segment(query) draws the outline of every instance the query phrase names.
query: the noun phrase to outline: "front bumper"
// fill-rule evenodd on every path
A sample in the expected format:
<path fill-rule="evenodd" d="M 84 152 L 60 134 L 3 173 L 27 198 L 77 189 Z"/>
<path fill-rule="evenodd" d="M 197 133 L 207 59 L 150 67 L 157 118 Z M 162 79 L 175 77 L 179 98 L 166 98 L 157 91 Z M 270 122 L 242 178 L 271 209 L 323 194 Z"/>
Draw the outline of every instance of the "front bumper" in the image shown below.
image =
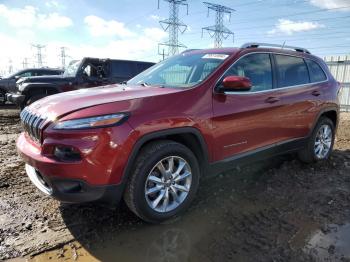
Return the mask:
<path fill-rule="evenodd" d="M 106 203 L 109 205 L 113 206 L 117 205 L 120 201 L 123 193 L 123 185 L 108 185 L 94 186 L 90 185 L 83 180 L 71 179 L 65 179 L 52 177 L 43 175 L 36 169 L 30 165 L 26 163 L 26 172 L 29 178 L 36 187 L 41 191 L 47 195 L 51 196 L 58 200 L 62 202 L 69 203 L 80 203 L 96 201 Z"/>
<path fill-rule="evenodd" d="M 20 94 L 8 93 L 6 95 L 6 100 L 10 102 L 20 106 L 21 105 L 22 105 L 25 99 L 25 95 Z"/>

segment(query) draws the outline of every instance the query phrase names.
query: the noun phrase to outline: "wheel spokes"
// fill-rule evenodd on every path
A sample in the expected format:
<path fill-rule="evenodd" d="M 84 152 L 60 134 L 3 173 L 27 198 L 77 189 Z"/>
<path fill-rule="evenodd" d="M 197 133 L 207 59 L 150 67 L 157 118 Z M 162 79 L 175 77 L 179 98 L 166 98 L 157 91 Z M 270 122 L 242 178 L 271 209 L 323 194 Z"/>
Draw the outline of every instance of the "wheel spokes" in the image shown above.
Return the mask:
<path fill-rule="evenodd" d="M 147 195 L 153 194 L 158 192 L 163 188 L 160 186 L 156 186 L 152 188 L 151 188 L 148 190 L 146 192 Z"/>
<path fill-rule="evenodd" d="M 144 193 L 148 204 L 153 209 L 158 212 L 169 212 L 177 207 L 185 200 L 189 193 L 192 180 L 192 173 L 189 164 L 183 158 L 176 156 L 169 156 L 157 162 L 150 172 L 146 180 Z"/>
<path fill-rule="evenodd" d="M 191 175 L 191 173 L 187 172 L 184 173 L 184 174 L 177 176 L 174 180 L 175 182 L 179 182 L 183 180 Z"/>
<path fill-rule="evenodd" d="M 165 183 L 158 177 L 154 176 L 151 176 L 147 179 L 150 181 L 154 183 L 159 185 L 163 185 Z"/>
<path fill-rule="evenodd" d="M 161 201 L 165 194 L 165 190 L 162 190 L 158 196 L 152 203 L 152 207 L 155 208 L 157 207 L 160 201 Z"/>

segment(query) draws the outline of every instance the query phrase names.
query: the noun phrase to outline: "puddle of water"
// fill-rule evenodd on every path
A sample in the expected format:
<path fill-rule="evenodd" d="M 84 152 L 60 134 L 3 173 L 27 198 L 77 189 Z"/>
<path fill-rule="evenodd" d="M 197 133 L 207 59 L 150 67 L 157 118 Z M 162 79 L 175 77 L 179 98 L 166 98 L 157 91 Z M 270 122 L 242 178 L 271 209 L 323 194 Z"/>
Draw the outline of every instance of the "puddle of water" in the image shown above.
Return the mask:
<path fill-rule="evenodd" d="M 84 262 L 87 261 L 129 261 L 162 262 L 191 261 L 191 258 L 196 258 L 196 261 L 210 261 L 203 253 L 198 243 L 204 238 L 208 237 L 213 230 L 217 229 L 218 224 L 209 222 L 211 219 L 207 217 L 200 218 L 197 216 L 191 216 L 174 221 L 168 224 L 156 225 L 142 225 L 131 230 L 122 232 L 115 235 L 113 239 L 106 242 L 97 242 L 88 247 L 76 241 L 64 246 L 63 248 L 43 253 L 28 260 L 34 262 L 55 261 L 64 261 L 71 260 Z"/>
<path fill-rule="evenodd" d="M 318 230 L 312 235 L 307 244 L 305 248 L 306 252 L 317 258 L 318 261 L 332 261 L 344 258 L 345 259 L 350 259 L 350 224 L 346 224 L 341 226 L 335 225 L 330 225 L 326 228 L 328 232 L 325 233 L 320 230 Z"/>

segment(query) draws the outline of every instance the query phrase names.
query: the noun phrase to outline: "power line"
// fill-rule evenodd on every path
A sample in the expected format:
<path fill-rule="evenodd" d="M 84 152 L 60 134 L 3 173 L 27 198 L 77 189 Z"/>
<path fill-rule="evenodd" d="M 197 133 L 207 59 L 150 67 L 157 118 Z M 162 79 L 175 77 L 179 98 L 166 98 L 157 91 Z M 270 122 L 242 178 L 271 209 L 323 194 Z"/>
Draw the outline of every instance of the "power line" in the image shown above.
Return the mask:
<path fill-rule="evenodd" d="M 164 51 L 161 54 L 159 47 L 164 46 L 168 47 L 168 55 L 174 55 L 179 53 L 179 48 L 186 48 L 186 46 L 180 43 L 178 39 L 178 32 L 183 33 L 187 30 L 187 25 L 180 21 L 179 16 L 179 6 L 183 5 L 187 7 L 187 15 L 188 13 L 188 7 L 187 0 L 163 0 L 169 3 L 169 19 L 161 20 L 160 23 L 161 26 L 164 31 L 168 31 L 169 35 L 168 41 L 164 43 L 160 43 L 158 47 L 158 53 L 164 57 L 165 54 Z M 159 6 L 159 0 L 158 1 L 158 8 Z"/>
<path fill-rule="evenodd" d="M 229 15 L 229 20 L 231 17 L 231 13 L 236 10 L 231 8 L 224 6 L 207 2 L 202 2 L 207 6 L 208 10 L 208 17 L 209 15 L 209 11 L 211 10 L 215 11 L 215 25 L 202 28 L 202 37 L 203 35 L 203 30 L 204 30 L 208 31 L 209 35 L 214 38 L 214 47 L 222 47 L 222 45 L 223 39 L 227 39 L 230 35 L 234 36 L 234 33 L 226 27 L 225 27 L 223 22 L 225 14 Z"/>
<path fill-rule="evenodd" d="M 281 14 L 281 15 L 265 17 L 261 18 L 261 19 L 265 20 L 269 19 L 282 18 L 289 18 L 287 17 L 309 14 L 324 12 L 332 11 L 337 10 L 345 9 L 350 8 L 350 4 L 349 6 L 338 7 L 334 8 L 326 8 L 317 10 L 301 12 L 294 13 L 288 14 Z M 241 20 L 235 21 L 235 24 L 239 24 L 249 22 L 251 22 L 251 19 L 243 19 L 245 20 Z"/>
<path fill-rule="evenodd" d="M 308 22 L 315 22 L 329 20 L 342 19 L 346 18 L 350 18 L 350 16 L 342 16 L 340 17 L 325 18 L 319 19 L 308 20 Z M 257 28 L 271 28 L 271 25 L 263 25 L 263 26 L 245 27 L 241 27 L 238 29 L 243 30 L 243 29 L 246 30 L 252 29 L 250 30 L 256 31 Z M 197 31 L 197 32 L 188 33 L 187 35 L 197 35 L 201 33 L 202 32 Z M 325 29 L 331 29 L 334 27 L 328 27 Z M 294 22 L 289 22 L 291 23 L 286 23 L 288 26 L 288 24 L 292 24 Z M 248 38 L 250 37 L 245 37 Z M 239 38 L 242 39 L 244 38 Z M 322 29 L 321 27 L 320 29 Z"/>

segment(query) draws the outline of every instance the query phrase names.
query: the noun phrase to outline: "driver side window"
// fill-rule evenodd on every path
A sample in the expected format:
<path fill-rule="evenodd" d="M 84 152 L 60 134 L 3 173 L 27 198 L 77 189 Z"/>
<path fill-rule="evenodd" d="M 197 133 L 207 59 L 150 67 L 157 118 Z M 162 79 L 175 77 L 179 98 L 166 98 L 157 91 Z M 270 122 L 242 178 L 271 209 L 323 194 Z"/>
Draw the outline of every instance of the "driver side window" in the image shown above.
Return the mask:
<path fill-rule="evenodd" d="M 20 77 L 31 77 L 32 76 L 32 72 L 28 72 L 30 71 L 26 72 L 25 72 L 17 76 Z"/>
<path fill-rule="evenodd" d="M 255 54 L 250 54 L 243 57 L 234 63 L 224 75 L 222 79 L 223 79 L 227 76 L 241 76 L 249 78 L 252 83 L 252 89 L 247 92 L 251 92 L 262 91 L 272 89 L 273 84 L 272 77 L 272 70 L 270 56 L 269 54 L 259 53 L 253 53 Z"/>

